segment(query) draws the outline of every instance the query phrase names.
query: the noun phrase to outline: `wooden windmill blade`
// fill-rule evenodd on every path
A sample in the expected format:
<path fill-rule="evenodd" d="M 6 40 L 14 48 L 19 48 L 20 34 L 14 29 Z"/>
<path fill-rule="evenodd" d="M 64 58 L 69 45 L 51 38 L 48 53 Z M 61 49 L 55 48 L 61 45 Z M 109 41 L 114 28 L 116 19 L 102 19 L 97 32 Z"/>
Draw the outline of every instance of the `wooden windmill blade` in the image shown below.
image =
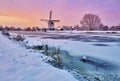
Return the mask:
<path fill-rule="evenodd" d="M 46 22 L 50 21 L 46 19 L 41 19 L 41 21 L 48 21 Z"/>
<path fill-rule="evenodd" d="M 49 20 L 53 19 L 52 18 L 52 11 L 50 11 Z"/>
<path fill-rule="evenodd" d="M 50 21 L 56 22 L 60 22 L 60 20 L 52 20 Z"/>

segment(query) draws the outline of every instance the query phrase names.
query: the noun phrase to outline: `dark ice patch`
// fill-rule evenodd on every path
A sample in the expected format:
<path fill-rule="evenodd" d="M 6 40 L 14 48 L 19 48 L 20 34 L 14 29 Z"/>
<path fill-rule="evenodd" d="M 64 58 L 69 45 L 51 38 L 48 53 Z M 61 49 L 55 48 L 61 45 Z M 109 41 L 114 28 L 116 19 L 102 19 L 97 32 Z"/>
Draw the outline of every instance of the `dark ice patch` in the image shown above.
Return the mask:
<path fill-rule="evenodd" d="M 109 46 L 111 45 L 105 44 L 93 44 L 91 45 L 98 46 Z"/>
<path fill-rule="evenodd" d="M 120 46 L 120 44 L 116 45 L 119 46 Z"/>

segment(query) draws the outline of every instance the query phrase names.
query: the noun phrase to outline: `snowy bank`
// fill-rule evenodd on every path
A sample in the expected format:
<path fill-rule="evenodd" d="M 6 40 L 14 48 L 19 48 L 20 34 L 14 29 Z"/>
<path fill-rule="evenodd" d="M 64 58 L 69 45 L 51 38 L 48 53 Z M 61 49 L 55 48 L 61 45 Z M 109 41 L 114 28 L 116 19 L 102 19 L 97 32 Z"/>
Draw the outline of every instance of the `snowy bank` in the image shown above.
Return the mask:
<path fill-rule="evenodd" d="M 26 50 L 26 48 L 22 47 L 18 44 L 16 44 L 12 41 L 0 34 L 0 39 L 1 37 L 0 42 L 0 81 L 77 81 L 73 76 L 66 71 L 55 68 L 50 65 L 43 62 L 43 60 L 44 60 L 45 56 L 37 52 L 35 52 L 31 50 Z M 44 58 L 42 58 L 40 57 L 43 56 Z"/>

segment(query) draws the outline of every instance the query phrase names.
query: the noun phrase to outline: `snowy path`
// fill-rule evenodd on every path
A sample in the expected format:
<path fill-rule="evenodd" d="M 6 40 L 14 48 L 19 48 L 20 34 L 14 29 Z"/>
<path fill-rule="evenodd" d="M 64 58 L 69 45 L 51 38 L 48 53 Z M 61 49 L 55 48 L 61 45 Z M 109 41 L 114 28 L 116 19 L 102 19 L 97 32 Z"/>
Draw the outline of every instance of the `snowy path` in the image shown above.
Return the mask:
<path fill-rule="evenodd" d="M 32 51 L 28 50 L 27 50 L 19 45 L 14 43 L 6 37 L 5 37 L 0 34 L 0 81 L 77 81 L 72 75 L 65 71 L 57 69 L 58 68 L 55 68 L 48 64 L 44 63 L 40 57 L 44 55 L 37 53 L 36 53 Z"/>

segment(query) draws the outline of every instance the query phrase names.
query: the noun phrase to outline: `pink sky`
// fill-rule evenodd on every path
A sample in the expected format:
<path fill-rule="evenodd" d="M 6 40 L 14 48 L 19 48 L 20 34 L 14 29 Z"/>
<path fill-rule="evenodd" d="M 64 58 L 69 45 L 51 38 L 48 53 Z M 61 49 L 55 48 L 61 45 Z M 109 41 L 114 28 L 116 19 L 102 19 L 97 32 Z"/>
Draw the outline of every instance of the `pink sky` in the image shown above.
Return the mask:
<path fill-rule="evenodd" d="M 102 20 L 103 24 L 111 26 L 114 25 L 118 25 L 116 24 L 120 23 L 120 8 L 119 3 L 120 5 L 120 0 L 0 0 L 0 25 L 6 26 L 4 25 L 13 26 L 24 26 L 22 27 L 28 26 L 32 26 L 47 27 L 47 25 L 45 22 L 41 22 L 40 19 L 42 18 L 44 19 L 48 18 L 49 14 L 49 11 L 52 10 L 53 12 L 53 18 L 55 19 L 59 19 L 60 21 L 60 23 L 56 23 L 56 26 L 69 25 L 76 25 L 76 24 L 80 25 L 80 21 L 84 15 L 84 14 L 88 13 L 92 13 L 100 16 L 101 20 Z"/>

